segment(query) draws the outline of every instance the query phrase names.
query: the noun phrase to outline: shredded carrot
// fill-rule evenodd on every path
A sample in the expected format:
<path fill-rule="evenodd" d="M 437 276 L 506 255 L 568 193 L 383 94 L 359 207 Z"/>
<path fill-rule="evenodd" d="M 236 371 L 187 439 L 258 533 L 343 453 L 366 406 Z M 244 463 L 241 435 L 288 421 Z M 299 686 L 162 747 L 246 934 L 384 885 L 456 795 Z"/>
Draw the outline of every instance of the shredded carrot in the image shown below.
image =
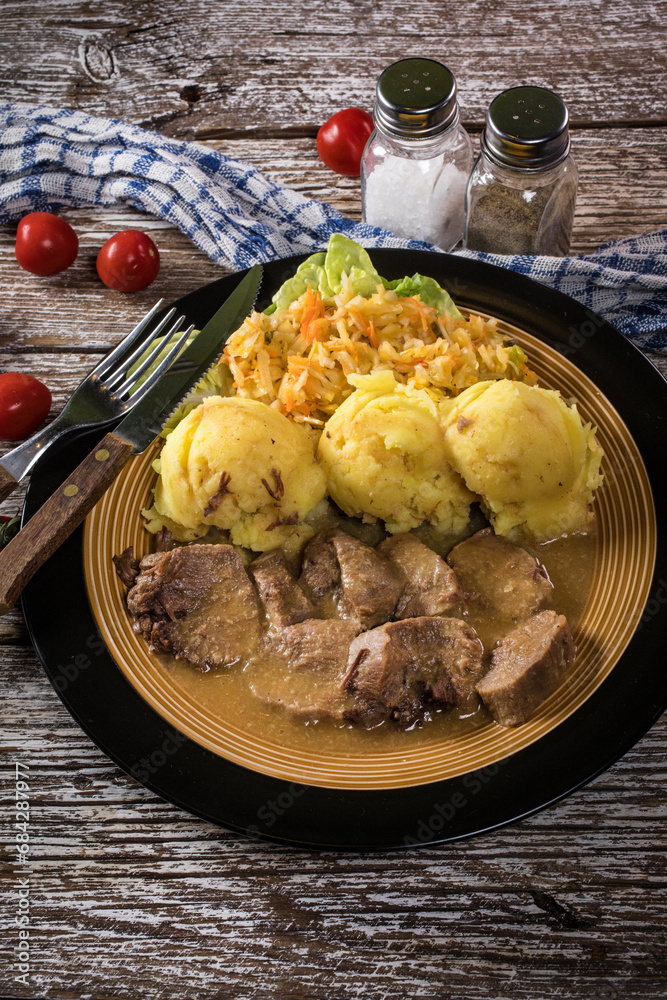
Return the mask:
<path fill-rule="evenodd" d="M 301 335 L 307 343 L 312 343 L 316 336 L 317 331 L 313 328 L 316 320 L 324 317 L 324 304 L 319 289 L 314 295 L 311 286 L 307 286 L 305 309 L 301 321 Z"/>
<path fill-rule="evenodd" d="M 366 374 L 379 370 L 391 370 L 399 382 L 452 396 L 483 379 L 514 378 L 533 385 L 538 380 L 525 362 L 509 361 L 507 349 L 511 341 L 497 330 L 496 321 L 476 315 L 458 319 L 424 304 L 418 296 L 400 297 L 382 286 L 366 298 L 356 295 L 345 281 L 341 292 L 330 298 L 309 286 L 298 300 L 270 315 L 255 312 L 228 340 L 222 359 L 230 368 L 236 394 L 264 401 L 294 419 L 319 429 L 353 389 L 346 377 L 351 374 Z"/>
<path fill-rule="evenodd" d="M 427 309 L 421 302 L 419 299 L 414 296 L 409 296 L 409 301 L 414 304 L 420 317 L 422 329 L 425 333 L 429 331 L 429 327 Z M 429 311 L 433 314 L 433 310 Z"/>
<path fill-rule="evenodd" d="M 427 359 L 423 357 L 419 357 L 407 359 L 401 357 L 399 363 L 403 365 L 415 366 L 420 365 L 426 363 Z"/>

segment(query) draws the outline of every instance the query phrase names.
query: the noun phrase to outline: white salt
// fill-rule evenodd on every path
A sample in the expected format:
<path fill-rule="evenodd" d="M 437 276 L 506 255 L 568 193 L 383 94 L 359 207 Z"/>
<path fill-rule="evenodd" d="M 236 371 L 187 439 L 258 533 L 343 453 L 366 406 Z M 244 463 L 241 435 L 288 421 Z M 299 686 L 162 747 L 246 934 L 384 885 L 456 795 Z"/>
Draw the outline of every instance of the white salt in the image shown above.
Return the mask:
<path fill-rule="evenodd" d="M 366 175 L 364 219 L 370 224 L 383 227 L 400 237 L 427 241 L 444 250 L 451 250 L 462 237 L 464 224 L 464 201 L 468 174 L 440 156 L 427 159 L 412 159 L 387 155 Z"/>

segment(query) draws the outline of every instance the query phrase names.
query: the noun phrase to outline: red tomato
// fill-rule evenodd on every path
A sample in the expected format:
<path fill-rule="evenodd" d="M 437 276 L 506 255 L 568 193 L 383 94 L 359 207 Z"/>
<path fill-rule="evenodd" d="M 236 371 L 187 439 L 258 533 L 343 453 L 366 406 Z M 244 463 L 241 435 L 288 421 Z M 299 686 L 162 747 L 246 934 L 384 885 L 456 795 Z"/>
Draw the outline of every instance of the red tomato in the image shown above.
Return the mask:
<path fill-rule="evenodd" d="M 323 162 L 333 171 L 346 176 L 360 176 L 361 155 L 374 127 L 373 120 L 370 114 L 360 108 L 349 108 L 340 111 L 332 116 L 319 130 L 317 136 L 317 151 Z"/>
<path fill-rule="evenodd" d="M 79 242 L 76 233 L 66 221 L 58 216 L 45 212 L 33 212 L 23 217 L 18 224 L 15 249 L 15 256 L 20 266 L 31 273 L 43 276 L 52 275 L 65 270 L 74 262 L 78 252 Z"/>
<path fill-rule="evenodd" d="M 160 258 L 158 249 L 152 240 L 145 233 L 134 230 L 125 230 L 114 235 L 105 243 L 99 252 L 96 264 L 98 273 L 102 281 L 109 287 L 115 290 L 125 292 L 135 292 L 147 287 L 156 279 L 160 266 Z"/>
<path fill-rule="evenodd" d="M 28 437 L 42 424 L 49 412 L 52 400 L 51 392 L 43 382 L 28 374 L 9 372 L 0 374 L 0 438 L 9 441 L 18 441 Z"/>

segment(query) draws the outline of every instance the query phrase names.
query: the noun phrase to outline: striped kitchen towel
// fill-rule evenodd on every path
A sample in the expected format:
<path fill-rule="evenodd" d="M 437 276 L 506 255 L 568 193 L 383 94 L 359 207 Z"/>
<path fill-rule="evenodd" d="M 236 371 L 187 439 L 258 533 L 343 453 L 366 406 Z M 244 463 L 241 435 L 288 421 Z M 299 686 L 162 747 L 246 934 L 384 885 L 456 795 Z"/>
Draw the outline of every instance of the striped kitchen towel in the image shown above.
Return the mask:
<path fill-rule="evenodd" d="M 420 241 L 400 239 L 383 230 L 351 220 L 326 204 L 303 196 L 270 180 L 255 167 L 201 145 L 170 139 L 117 120 L 95 117 L 74 110 L 24 104 L 0 104 L 0 223 L 36 210 L 51 211 L 66 206 L 129 204 L 173 223 L 213 260 L 234 271 L 279 257 L 325 248 L 332 232 L 341 232 L 365 246 L 436 249 Z M 609 321 L 643 349 L 667 353 L 667 234 L 667 230 L 608 243 L 591 254 L 561 258 L 534 256 L 504 256 L 464 251 L 460 254 L 515 270 L 568 294 Z"/>

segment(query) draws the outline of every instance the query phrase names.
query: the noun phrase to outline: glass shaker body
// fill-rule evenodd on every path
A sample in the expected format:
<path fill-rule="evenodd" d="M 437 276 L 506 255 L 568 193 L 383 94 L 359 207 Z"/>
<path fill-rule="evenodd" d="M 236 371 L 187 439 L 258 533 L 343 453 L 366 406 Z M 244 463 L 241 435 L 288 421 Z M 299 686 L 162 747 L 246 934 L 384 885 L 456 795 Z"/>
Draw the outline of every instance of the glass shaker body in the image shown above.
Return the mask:
<path fill-rule="evenodd" d="M 558 165 L 542 169 L 514 168 L 494 162 L 483 150 L 475 164 L 467 186 L 465 231 L 463 244 L 466 249 L 501 254 L 534 254 L 565 256 L 569 251 L 575 208 L 578 178 L 577 166 L 570 153 Z"/>
<path fill-rule="evenodd" d="M 490 104 L 480 144 L 481 152 L 469 179 L 466 196 L 465 248 L 489 253 L 563 255 L 568 253 L 572 229 L 576 198 L 578 171 L 570 152 L 569 117 L 566 105 L 558 95 L 545 88 L 524 85 L 501 92 Z"/>
<path fill-rule="evenodd" d="M 473 160 L 471 139 L 460 125 L 456 81 L 450 70 L 439 61 L 423 58 L 408 58 L 391 64 L 381 73 L 376 86 L 376 99 L 373 111 L 375 127 L 362 156 L 361 171 L 363 220 L 369 224 L 382 227 L 403 238 L 427 241 L 445 250 L 453 249 L 463 234 L 465 188 Z"/>
<path fill-rule="evenodd" d="M 465 191 L 473 160 L 471 139 L 459 123 L 458 116 L 445 131 L 434 137 L 426 138 L 389 136 L 376 127 L 366 146 L 361 165 L 362 212 L 364 222 L 384 228 L 401 237 L 429 242 L 444 250 L 451 250 L 463 237 Z"/>

